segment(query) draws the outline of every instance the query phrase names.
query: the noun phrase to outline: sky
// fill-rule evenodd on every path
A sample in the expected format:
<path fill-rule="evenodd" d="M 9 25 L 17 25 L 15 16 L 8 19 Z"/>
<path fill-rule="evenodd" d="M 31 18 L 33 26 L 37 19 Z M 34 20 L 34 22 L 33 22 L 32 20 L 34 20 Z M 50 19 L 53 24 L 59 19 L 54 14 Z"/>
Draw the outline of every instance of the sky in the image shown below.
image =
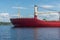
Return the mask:
<path fill-rule="evenodd" d="M 20 9 L 20 14 L 21 16 L 30 16 L 34 14 L 34 5 L 37 5 L 38 6 L 38 10 L 39 12 L 43 11 L 43 12 L 49 11 L 49 10 L 46 10 L 46 7 L 48 9 L 56 10 L 58 12 L 60 11 L 60 0 L 0 0 L 0 14 L 4 13 L 3 14 L 5 14 L 8 13 L 11 18 L 12 16 L 17 16 L 18 15 L 18 7 Z M 0 17 L 0 20 L 2 17 Z M 41 8 L 42 6 L 43 8 Z M 45 9 L 44 9 L 45 8 Z"/>

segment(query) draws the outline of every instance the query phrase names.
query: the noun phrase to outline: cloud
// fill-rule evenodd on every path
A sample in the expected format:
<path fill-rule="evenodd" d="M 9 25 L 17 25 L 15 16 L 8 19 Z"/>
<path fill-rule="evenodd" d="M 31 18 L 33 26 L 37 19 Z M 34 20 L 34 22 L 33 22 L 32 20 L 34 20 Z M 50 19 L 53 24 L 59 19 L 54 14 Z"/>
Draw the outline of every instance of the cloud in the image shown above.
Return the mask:
<path fill-rule="evenodd" d="M 17 18 L 20 16 L 18 14 L 12 14 L 14 15 L 10 14 L 10 18 Z M 20 15 L 21 18 L 23 16 L 21 15 Z"/>
<path fill-rule="evenodd" d="M 13 7 L 11 8 L 22 9 L 27 9 L 29 8 L 21 7 Z"/>
<path fill-rule="evenodd" d="M 10 18 L 9 13 L 0 13 L 0 22 L 10 22 Z"/>
<path fill-rule="evenodd" d="M 20 15 L 20 17 L 21 18 L 33 18 L 34 17 L 33 13 L 32 15 L 26 15 L 28 16 L 24 15 Z M 10 18 L 18 18 L 19 16 L 18 14 L 13 14 L 15 15 L 10 15 Z"/>
<path fill-rule="evenodd" d="M 43 5 L 39 7 L 48 8 L 53 8 L 55 6 L 49 5 Z"/>
<path fill-rule="evenodd" d="M 0 13 L 0 16 L 4 16 L 5 17 L 9 16 L 9 13 Z"/>
<path fill-rule="evenodd" d="M 58 4 L 54 6 L 56 7 L 54 8 L 59 8 L 60 10 L 60 4 Z"/>

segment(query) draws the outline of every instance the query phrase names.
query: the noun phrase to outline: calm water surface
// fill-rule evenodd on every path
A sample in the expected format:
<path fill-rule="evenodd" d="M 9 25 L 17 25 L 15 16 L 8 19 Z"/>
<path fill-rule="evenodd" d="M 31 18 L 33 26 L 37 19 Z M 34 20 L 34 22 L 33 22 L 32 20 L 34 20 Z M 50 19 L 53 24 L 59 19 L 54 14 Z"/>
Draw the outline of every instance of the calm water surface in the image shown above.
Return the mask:
<path fill-rule="evenodd" d="M 34 33 L 35 35 L 34 30 L 33 28 L 13 28 L 13 26 L 11 25 L 1 25 L 0 28 L 0 40 L 35 40 L 35 39 Z M 37 37 L 36 36 L 37 40 L 60 40 L 59 37 L 60 39 L 60 29 L 58 28 L 37 28 L 37 35 L 36 33 Z"/>

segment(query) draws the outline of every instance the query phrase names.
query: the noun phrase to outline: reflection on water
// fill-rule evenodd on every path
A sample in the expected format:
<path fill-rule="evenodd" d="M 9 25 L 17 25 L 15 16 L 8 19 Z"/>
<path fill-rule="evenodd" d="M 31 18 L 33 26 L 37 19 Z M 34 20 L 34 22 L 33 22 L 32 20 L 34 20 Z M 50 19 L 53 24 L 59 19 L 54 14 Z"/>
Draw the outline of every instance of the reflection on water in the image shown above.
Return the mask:
<path fill-rule="evenodd" d="M 34 29 L 32 28 L 12 28 L 12 26 L 10 25 L 6 25 L 8 26 L 0 26 L 0 40 L 35 40 L 34 37 Z M 59 40 L 60 34 L 59 36 L 60 32 L 59 34 L 60 29 L 58 28 L 37 28 L 37 40 Z"/>

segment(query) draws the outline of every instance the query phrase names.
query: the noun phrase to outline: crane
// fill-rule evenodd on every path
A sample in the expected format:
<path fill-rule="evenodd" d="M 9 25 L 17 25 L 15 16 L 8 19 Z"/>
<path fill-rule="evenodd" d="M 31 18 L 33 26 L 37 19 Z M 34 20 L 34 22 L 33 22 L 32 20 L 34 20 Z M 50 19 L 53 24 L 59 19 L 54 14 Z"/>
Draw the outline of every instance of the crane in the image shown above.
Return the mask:
<path fill-rule="evenodd" d="M 59 14 L 59 21 L 60 19 L 60 12 L 56 10 L 46 8 L 40 7 L 40 8 L 50 11 L 53 11 L 54 14 L 54 12 Z M 41 12 L 38 12 L 38 14 L 46 14 Z M 46 13 L 47 15 L 49 13 L 49 14 L 51 13 L 49 12 L 48 13 Z"/>

